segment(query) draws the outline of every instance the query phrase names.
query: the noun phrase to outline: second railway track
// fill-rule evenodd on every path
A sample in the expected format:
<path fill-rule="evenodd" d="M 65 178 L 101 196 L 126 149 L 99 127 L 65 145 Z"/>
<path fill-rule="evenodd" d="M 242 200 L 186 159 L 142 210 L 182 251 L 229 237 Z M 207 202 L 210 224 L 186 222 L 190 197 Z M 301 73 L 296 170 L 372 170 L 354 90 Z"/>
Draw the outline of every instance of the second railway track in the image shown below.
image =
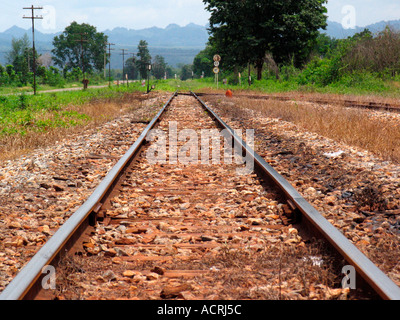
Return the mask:
<path fill-rule="evenodd" d="M 247 163 L 239 163 L 235 157 L 223 158 L 225 142 L 244 142 L 238 137 L 224 139 L 219 133 L 224 129 L 227 134 L 231 130 L 194 94 L 174 94 L 131 149 L 106 178 L 92 196 L 48 242 L 0 295 L 0 299 L 275 299 L 366 299 L 371 298 L 400 299 L 400 289 L 349 242 L 295 191 L 292 187 L 256 154 L 254 159 L 255 171 L 240 175 L 238 169 L 245 169 Z M 342 287 L 342 268 L 347 265 L 356 269 L 358 287 L 355 291 Z M 188 136 L 201 137 L 212 132 L 218 134 L 206 136 L 211 145 L 218 146 L 219 161 L 215 161 L 211 150 L 202 151 L 200 140 L 187 142 Z M 43 287 L 44 280 L 49 280 L 42 267 L 55 266 L 55 288 Z M 146 137 L 153 128 L 158 140 L 146 143 Z M 246 154 L 251 154 L 251 149 L 244 143 L 238 147 Z M 157 162 L 157 158 L 164 159 L 165 163 Z M 198 151 L 194 159 L 191 152 Z"/>
<path fill-rule="evenodd" d="M 359 101 L 348 99 L 339 99 L 317 98 L 312 98 L 302 97 L 297 100 L 299 102 L 306 102 L 319 104 L 326 105 L 341 105 L 345 107 L 385 111 L 397 113 L 400 112 L 400 105 L 393 103 L 370 101 Z M 263 100 L 291 101 L 297 101 L 289 96 L 265 95 L 260 95 L 236 94 L 235 97 L 248 98 L 248 99 Z M 198 93 L 199 96 L 220 96 L 223 94 L 207 93 Z"/>

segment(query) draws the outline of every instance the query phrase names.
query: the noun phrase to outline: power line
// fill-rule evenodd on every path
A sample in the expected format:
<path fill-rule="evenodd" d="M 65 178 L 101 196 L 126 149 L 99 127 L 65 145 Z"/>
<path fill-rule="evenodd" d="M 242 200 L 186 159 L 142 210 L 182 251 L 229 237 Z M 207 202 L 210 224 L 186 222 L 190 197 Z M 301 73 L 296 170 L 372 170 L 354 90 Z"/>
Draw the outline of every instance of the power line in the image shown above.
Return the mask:
<path fill-rule="evenodd" d="M 122 74 L 123 80 L 122 78 L 124 84 L 125 82 L 125 51 L 127 51 L 127 49 L 120 49 L 122 52 L 121 56 L 122 55 L 123 57 L 123 70 Z"/>
<path fill-rule="evenodd" d="M 111 50 L 115 50 L 111 48 L 112 45 L 116 45 L 112 43 L 106 43 L 106 47 L 108 44 L 109 49 L 108 47 L 109 53 L 109 60 L 110 58 L 109 63 L 109 87 L 111 87 Z"/>
<path fill-rule="evenodd" d="M 35 19 L 43 19 L 43 17 L 41 16 L 34 15 L 34 10 L 41 10 L 44 8 L 42 7 L 34 7 L 33 5 L 30 7 L 25 7 L 22 9 L 27 10 L 31 10 L 32 15 L 31 17 L 27 17 L 23 16 L 24 19 L 31 19 L 32 21 L 32 33 L 33 53 L 33 65 L 34 83 L 34 95 L 36 95 L 36 55 L 35 46 L 34 27 L 34 23 Z"/>

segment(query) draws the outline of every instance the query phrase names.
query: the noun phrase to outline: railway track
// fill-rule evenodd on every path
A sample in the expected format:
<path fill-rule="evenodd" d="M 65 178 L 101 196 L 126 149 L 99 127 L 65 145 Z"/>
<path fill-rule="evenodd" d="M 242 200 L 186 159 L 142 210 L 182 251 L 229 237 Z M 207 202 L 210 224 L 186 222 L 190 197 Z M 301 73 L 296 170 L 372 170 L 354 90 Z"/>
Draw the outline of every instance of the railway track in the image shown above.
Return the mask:
<path fill-rule="evenodd" d="M 400 289 L 337 230 L 282 177 L 246 144 L 239 134 L 234 132 L 193 93 L 183 95 L 176 92 L 163 107 L 126 154 L 110 172 L 92 195 L 53 236 L 21 271 L 0 295 L 0 299 L 11 300 L 28 299 L 233 299 L 400 299 Z M 349 278 L 344 278 L 343 267 L 350 271 Z M 345 286 L 354 282 L 358 285 L 353 289 Z M 251 142 L 250 130 L 245 141 Z M 232 147 L 241 153 L 228 152 Z"/>
<path fill-rule="evenodd" d="M 368 102 L 363 102 L 347 99 L 342 100 L 315 98 L 310 99 L 308 98 L 303 98 L 298 101 L 302 101 L 320 104 L 324 105 L 325 104 L 341 105 L 345 107 L 352 108 L 356 108 L 376 110 L 394 112 L 400 112 L 400 105 L 396 104 L 381 102 L 376 102 L 372 101 Z M 293 101 L 293 98 L 287 96 L 265 95 L 253 95 L 239 94 L 235 94 L 235 98 L 242 98 L 268 100 L 289 101 Z M 222 94 L 212 93 L 198 93 L 198 97 L 205 96 L 222 96 Z"/>

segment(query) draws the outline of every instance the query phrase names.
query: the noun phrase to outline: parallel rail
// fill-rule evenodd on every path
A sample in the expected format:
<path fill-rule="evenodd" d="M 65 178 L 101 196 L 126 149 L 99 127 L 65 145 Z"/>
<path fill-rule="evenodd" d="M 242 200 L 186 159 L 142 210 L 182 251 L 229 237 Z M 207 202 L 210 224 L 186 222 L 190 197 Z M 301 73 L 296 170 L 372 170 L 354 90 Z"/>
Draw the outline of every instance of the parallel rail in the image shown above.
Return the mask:
<path fill-rule="evenodd" d="M 81 235 L 104 203 L 104 199 L 108 196 L 127 166 L 132 162 L 145 142 L 148 132 L 155 126 L 178 92 L 175 92 L 146 128 L 138 139 L 105 178 L 89 198 L 68 220 L 38 252 L 10 283 L 0 295 L 0 300 L 33 300 L 41 289 L 41 280 L 44 276 L 42 269 L 49 265 L 56 265 L 59 258 L 72 247 L 77 238 Z M 241 151 L 254 158 L 255 171 L 264 178 L 272 182 L 285 196 L 288 202 L 299 215 L 302 223 L 326 240 L 346 261 L 356 269 L 357 273 L 380 298 L 388 300 L 400 300 L 400 288 L 351 243 L 346 237 L 335 228 L 313 207 L 277 172 L 260 156 L 253 151 L 234 131 L 194 93 L 191 93 L 222 129 L 226 129 L 230 132 L 236 144 Z"/>
<path fill-rule="evenodd" d="M 366 109 L 386 111 L 395 112 L 400 112 L 400 104 L 395 104 L 380 102 L 360 102 L 348 99 L 344 100 L 327 99 L 315 98 L 311 99 L 305 98 L 297 101 L 309 102 L 321 104 L 329 104 L 344 105 L 345 107 Z M 264 95 L 252 95 L 238 94 L 234 97 L 239 97 L 251 99 L 275 100 L 281 101 L 295 101 L 291 98 L 286 96 Z M 197 96 L 221 96 L 221 94 L 215 93 L 198 93 Z"/>
<path fill-rule="evenodd" d="M 193 93 L 203 106 L 222 127 L 231 131 L 233 137 L 242 147 L 244 152 L 250 154 L 254 154 L 255 170 L 274 183 L 285 195 L 290 204 L 296 208 L 301 214 L 301 219 L 302 223 L 316 230 L 318 234 L 328 241 L 347 262 L 355 268 L 357 272 L 371 287 L 381 298 L 391 300 L 400 300 L 400 288 L 363 254 L 337 229 L 330 223 L 309 203 L 305 200 L 291 184 L 274 169 L 260 156 L 251 149 L 241 138 L 236 135 L 232 129 L 209 108 L 197 95 Z"/>

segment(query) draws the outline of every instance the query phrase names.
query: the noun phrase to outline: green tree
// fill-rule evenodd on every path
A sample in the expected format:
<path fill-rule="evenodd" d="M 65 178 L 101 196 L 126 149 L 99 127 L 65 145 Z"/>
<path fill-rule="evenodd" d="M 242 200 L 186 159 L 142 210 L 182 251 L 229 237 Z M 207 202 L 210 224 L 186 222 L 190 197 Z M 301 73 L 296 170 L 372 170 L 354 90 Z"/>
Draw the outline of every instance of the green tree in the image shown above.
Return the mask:
<path fill-rule="evenodd" d="M 190 79 L 192 76 L 192 65 L 183 65 L 181 71 L 181 80 L 185 81 L 186 80 Z"/>
<path fill-rule="evenodd" d="M 132 58 L 128 58 L 125 62 L 125 72 L 130 80 L 135 79 L 137 79 L 138 75 L 138 70 L 136 66 L 136 58 L 134 57 L 130 57 Z"/>
<path fill-rule="evenodd" d="M 215 49 L 211 46 L 207 45 L 206 49 L 202 50 L 199 54 L 196 55 L 193 62 L 193 69 L 194 73 L 198 76 L 200 76 L 204 73 L 205 77 L 209 77 L 213 76 L 213 57 L 216 53 Z"/>
<path fill-rule="evenodd" d="M 156 79 L 163 79 L 165 75 L 167 67 L 167 65 L 163 56 L 157 55 L 156 55 L 153 62 L 152 71 L 153 74 Z"/>
<path fill-rule="evenodd" d="M 72 22 L 70 26 L 66 27 L 62 34 L 54 38 L 53 43 L 54 49 L 52 50 L 54 63 L 66 71 L 73 70 L 75 67 L 90 73 L 96 70 L 99 71 L 103 70 L 104 66 L 104 56 L 108 39 L 108 37 L 103 33 L 99 33 L 95 27 L 88 24 L 79 24 L 76 22 Z"/>
<path fill-rule="evenodd" d="M 179 71 L 175 68 L 174 68 L 167 64 L 166 71 L 167 75 L 167 79 L 173 78 L 176 76 L 174 75 L 179 73 Z"/>
<path fill-rule="evenodd" d="M 341 70 L 343 72 L 351 73 L 356 72 L 369 72 L 376 73 L 384 77 L 395 77 L 400 71 L 400 32 L 394 30 L 387 26 L 386 28 L 375 36 L 367 29 L 360 33 L 355 34 L 353 37 L 347 39 L 348 45 L 341 62 L 343 66 Z"/>
<path fill-rule="evenodd" d="M 146 79 L 147 77 L 148 67 L 151 63 L 151 56 L 148 47 L 148 42 L 144 40 L 139 41 L 137 57 L 139 58 L 136 63 L 140 75 L 142 79 Z"/>
<path fill-rule="evenodd" d="M 321 57 L 325 57 L 329 54 L 330 54 L 337 48 L 338 44 L 338 40 L 330 37 L 329 35 L 322 33 L 320 33 L 316 39 L 313 51 Z"/>
<path fill-rule="evenodd" d="M 30 42 L 28 37 L 26 33 L 22 38 L 19 39 L 13 38 L 11 44 L 11 50 L 6 54 L 6 58 L 8 62 L 8 63 L 13 64 L 16 59 L 21 56 L 24 56 L 25 52 L 29 49 L 30 45 Z"/>
<path fill-rule="evenodd" d="M 7 65 L 6 66 L 6 73 L 7 73 L 9 77 L 9 81 L 11 82 L 15 81 L 16 75 L 16 73 L 13 65 L 9 64 Z"/>
<path fill-rule="evenodd" d="M 301 65 L 314 47 L 314 42 L 319 33 L 319 29 L 326 27 L 326 14 L 327 10 L 324 6 L 327 0 L 289 0 L 285 1 L 279 0 L 232 0 L 228 1 L 220 0 L 202 0 L 206 5 L 206 10 L 211 13 L 210 22 L 210 42 L 220 55 L 225 66 L 232 68 L 245 66 L 249 63 L 254 64 L 257 70 L 257 78 L 261 79 L 266 54 L 269 53 L 278 64 L 290 61 L 294 61 L 296 65 Z"/>
<path fill-rule="evenodd" d="M 6 72 L 6 68 L 4 68 L 1 64 L 0 66 L 0 85 L 5 85 L 9 84 L 10 79 L 8 73 Z"/>
<path fill-rule="evenodd" d="M 75 67 L 69 72 L 68 72 L 64 70 L 64 78 L 65 78 L 69 81 L 79 81 L 83 74 L 80 68 L 79 67 Z"/>
<path fill-rule="evenodd" d="M 20 39 L 13 38 L 11 44 L 11 50 L 7 53 L 6 57 L 8 61 L 14 68 L 15 72 L 18 77 L 21 84 L 26 84 L 29 79 L 29 72 L 33 71 L 33 50 L 30 46 L 30 42 L 28 37 L 26 34 Z M 36 62 L 38 58 L 37 51 L 36 54 Z"/>

